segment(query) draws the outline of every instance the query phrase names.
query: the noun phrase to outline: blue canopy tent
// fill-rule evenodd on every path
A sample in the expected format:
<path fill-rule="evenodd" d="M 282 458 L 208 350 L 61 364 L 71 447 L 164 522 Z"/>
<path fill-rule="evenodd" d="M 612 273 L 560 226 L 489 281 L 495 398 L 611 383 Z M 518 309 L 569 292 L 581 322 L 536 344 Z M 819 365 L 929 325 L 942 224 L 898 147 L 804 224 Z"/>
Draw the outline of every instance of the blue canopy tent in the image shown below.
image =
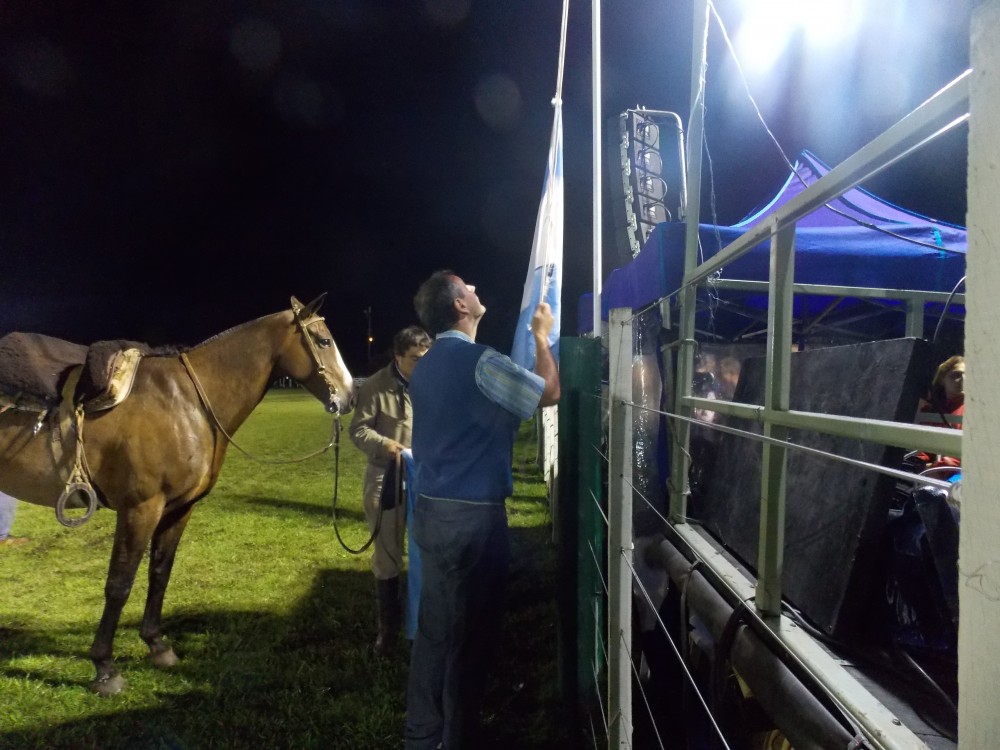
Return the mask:
<path fill-rule="evenodd" d="M 795 283 L 951 293 L 966 273 L 966 229 L 899 208 L 858 187 L 801 219 L 796 226 Z M 664 222 L 655 227 L 634 261 L 612 272 L 605 282 L 601 302 L 602 318 L 606 321 L 610 308 L 641 309 L 679 290 L 683 274 L 685 226 L 682 222 Z M 701 332 L 722 340 L 739 340 L 762 333 L 766 325 L 767 297 L 758 290 L 726 289 L 724 282 L 732 280 L 767 282 L 769 265 L 769 242 L 765 241 L 721 271 L 719 282 L 699 291 L 700 311 L 696 324 Z M 859 339 L 879 339 L 903 336 L 905 304 L 897 300 L 797 295 L 794 310 L 797 335 L 820 334 Z M 830 168 L 809 152 L 802 151 L 783 187 L 764 207 L 732 226 L 698 225 L 703 259 L 708 259 L 828 172 Z M 578 331 L 585 334 L 593 329 L 592 296 L 586 293 L 578 303 Z M 938 303 L 924 308 L 932 332 L 945 305 Z M 961 307 L 949 306 L 948 314 L 960 316 L 965 312 Z"/>

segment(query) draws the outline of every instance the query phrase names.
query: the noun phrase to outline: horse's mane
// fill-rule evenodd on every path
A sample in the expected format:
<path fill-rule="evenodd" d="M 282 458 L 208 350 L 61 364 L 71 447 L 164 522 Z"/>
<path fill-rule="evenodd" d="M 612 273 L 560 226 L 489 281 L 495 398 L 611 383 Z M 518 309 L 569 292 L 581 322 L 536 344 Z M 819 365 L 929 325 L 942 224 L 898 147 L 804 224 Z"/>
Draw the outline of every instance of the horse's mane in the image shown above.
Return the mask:
<path fill-rule="evenodd" d="M 216 340 L 229 335 L 249 326 L 253 325 L 265 319 L 281 313 L 272 313 L 272 314 L 259 317 L 259 318 L 244 322 L 231 327 L 204 340 L 192 348 L 197 348 L 208 344 Z"/>

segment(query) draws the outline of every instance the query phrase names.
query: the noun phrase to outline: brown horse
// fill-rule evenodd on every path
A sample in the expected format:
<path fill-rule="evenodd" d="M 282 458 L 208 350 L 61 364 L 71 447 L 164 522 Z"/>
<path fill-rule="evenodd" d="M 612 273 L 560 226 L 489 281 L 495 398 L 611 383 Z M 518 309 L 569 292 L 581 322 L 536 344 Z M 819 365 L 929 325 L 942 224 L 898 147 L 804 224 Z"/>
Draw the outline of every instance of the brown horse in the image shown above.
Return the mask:
<path fill-rule="evenodd" d="M 223 332 L 186 352 L 187 364 L 178 356 L 153 356 L 141 358 L 129 398 L 112 409 L 87 415 L 82 431 L 85 463 L 98 500 L 118 514 L 105 592 L 105 606 L 90 653 L 97 672 L 91 689 L 105 696 L 122 690 L 126 684 L 113 662 L 113 639 L 144 551 L 151 544 L 148 594 L 140 631 L 154 666 L 170 667 L 178 660 L 161 633 L 161 610 L 177 546 L 197 501 L 208 494 L 218 479 L 230 437 L 264 397 L 271 379 L 284 374 L 298 381 L 335 413 L 351 409 L 353 381 L 322 317 L 316 314 L 325 294 L 305 307 L 292 297 L 292 309 L 255 320 Z M 0 413 L 0 489 L 18 499 L 54 507 L 73 471 L 73 450 L 53 452 L 49 426 L 36 431 L 37 415 L 22 410 Z"/>

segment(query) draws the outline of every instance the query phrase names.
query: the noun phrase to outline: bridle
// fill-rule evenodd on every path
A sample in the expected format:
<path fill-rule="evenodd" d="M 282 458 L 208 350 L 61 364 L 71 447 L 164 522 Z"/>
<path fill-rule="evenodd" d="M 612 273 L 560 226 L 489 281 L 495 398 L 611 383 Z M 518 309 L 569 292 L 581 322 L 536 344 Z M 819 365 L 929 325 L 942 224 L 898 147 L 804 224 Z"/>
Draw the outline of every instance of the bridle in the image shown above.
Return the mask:
<path fill-rule="evenodd" d="M 255 456 L 240 446 L 223 426 L 215 413 L 210 401 L 186 353 L 180 353 L 180 359 L 193 383 L 202 404 L 214 427 L 219 430 L 236 449 L 252 460 L 266 464 L 277 465 L 297 463 L 310 459 L 323 453 L 333 447 L 337 458 L 335 471 L 339 474 L 339 438 L 341 427 L 339 416 L 339 408 L 336 403 L 337 387 L 323 364 L 317 345 L 308 329 L 311 325 L 325 320 L 323 316 L 313 315 L 307 322 L 302 319 L 302 306 L 293 301 L 292 310 L 295 322 L 301 331 L 314 362 L 317 372 L 323 379 L 330 393 L 328 411 L 334 414 L 331 439 L 325 446 L 299 458 L 283 460 L 266 460 Z M 332 339 L 320 339 L 324 345 L 332 345 Z"/>
<path fill-rule="evenodd" d="M 309 320 L 303 320 L 302 315 L 303 307 L 293 299 L 292 308 L 294 319 L 301 332 L 316 368 L 316 374 L 322 378 L 329 390 L 328 411 L 335 413 L 339 412 L 339 407 L 336 400 L 338 390 L 335 382 L 329 373 L 321 358 L 319 348 L 308 327 L 325 320 L 323 316 L 313 314 Z M 323 337 L 319 341 L 325 347 L 334 345 L 332 339 Z"/>

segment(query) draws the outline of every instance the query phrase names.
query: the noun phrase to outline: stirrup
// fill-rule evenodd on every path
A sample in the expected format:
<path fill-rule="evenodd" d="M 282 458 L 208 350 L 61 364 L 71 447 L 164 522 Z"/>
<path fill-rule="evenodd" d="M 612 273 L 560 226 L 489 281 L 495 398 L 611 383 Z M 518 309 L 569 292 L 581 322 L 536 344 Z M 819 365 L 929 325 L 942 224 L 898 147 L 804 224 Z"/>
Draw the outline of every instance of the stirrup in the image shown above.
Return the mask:
<path fill-rule="evenodd" d="M 89 482 L 81 481 L 69 481 L 56 503 L 55 510 L 57 520 L 63 525 L 70 528 L 78 527 L 90 519 L 96 508 L 97 504 L 96 494 Z M 69 499 L 76 493 L 80 493 L 86 497 L 87 505 L 85 513 L 77 518 L 69 518 L 65 516 L 66 505 Z"/>

